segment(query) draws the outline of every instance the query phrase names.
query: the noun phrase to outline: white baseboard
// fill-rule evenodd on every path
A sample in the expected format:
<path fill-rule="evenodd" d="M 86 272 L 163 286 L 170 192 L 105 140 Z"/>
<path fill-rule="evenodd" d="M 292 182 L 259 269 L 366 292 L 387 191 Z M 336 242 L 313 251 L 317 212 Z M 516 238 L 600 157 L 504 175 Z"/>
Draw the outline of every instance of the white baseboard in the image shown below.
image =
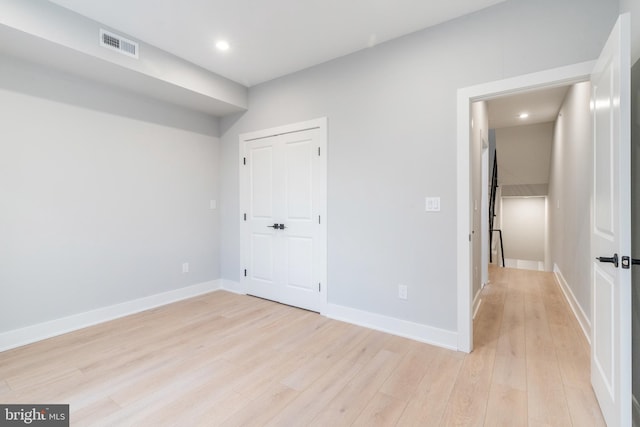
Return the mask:
<path fill-rule="evenodd" d="M 222 287 L 219 279 L 190 286 L 125 302 L 66 317 L 18 329 L 0 333 L 0 351 L 11 349 L 94 325 L 168 304 L 218 290 Z"/>
<path fill-rule="evenodd" d="M 329 303 L 321 313 L 324 316 L 332 319 L 341 321 L 411 339 L 455 350 L 457 349 L 457 334 L 453 332 L 383 315 Z M 231 280 L 221 279 L 221 289 L 238 294 L 246 294 L 246 290 L 242 287 L 241 283 Z"/>
<path fill-rule="evenodd" d="M 559 267 L 554 263 L 553 271 L 555 274 L 556 280 L 561 289 L 575 316 L 578 321 L 587 340 L 590 344 L 591 323 L 589 319 L 578 302 L 570 287 L 562 274 Z"/>
<path fill-rule="evenodd" d="M 326 312 L 322 313 L 326 317 L 407 338 L 426 343 L 454 350 L 457 350 L 458 340 L 457 333 L 452 331 L 437 328 L 404 320 L 334 304 L 327 304 Z"/>
<path fill-rule="evenodd" d="M 246 290 L 242 287 L 241 283 L 236 281 L 225 279 L 220 279 L 221 287 L 221 289 L 227 291 L 238 294 L 244 295 L 246 294 Z"/>
<path fill-rule="evenodd" d="M 218 279 L 187 287 L 126 302 L 38 324 L 15 330 L 0 333 L 0 352 L 32 343 L 115 319 L 214 291 L 223 290 L 239 294 L 246 294 L 240 283 L 235 281 L 224 279 Z M 457 350 L 458 341 L 456 332 L 446 330 L 391 317 L 333 304 L 327 304 L 326 312 L 321 313 L 326 317 L 438 346 L 450 349 Z"/>
<path fill-rule="evenodd" d="M 536 261 L 515 259 L 505 258 L 505 267 L 510 268 L 520 269 L 541 271 L 545 271 L 544 265 L 544 261 Z"/>
<path fill-rule="evenodd" d="M 636 396 L 632 396 L 632 404 L 633 408 L 632 411 L 633 413 L 632 417 L 633 421 L 633 426 L 636 427 L 640 427 L 640 404 L 637 399 Z"/>

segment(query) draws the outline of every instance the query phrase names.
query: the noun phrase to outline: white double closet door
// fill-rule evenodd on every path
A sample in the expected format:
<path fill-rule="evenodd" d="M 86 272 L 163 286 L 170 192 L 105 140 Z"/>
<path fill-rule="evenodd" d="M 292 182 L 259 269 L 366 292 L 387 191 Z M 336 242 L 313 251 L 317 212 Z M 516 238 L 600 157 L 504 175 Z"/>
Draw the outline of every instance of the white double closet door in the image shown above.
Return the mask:
<path fill-rule="evenodd" d="M 321 311 L 325 291 L 323 285 L 326 268 L 326 234 L 323 222 L 325 186 L 325 168 L 323 149 L 326 143 L 326 130 L 321 126 L 310 126 L 306 123 L 305 129 L 270 135 L 278 129 L 241 136 L 241 270 L 241 282 L 246 293 L 290 305 L 314 311 Z"/>

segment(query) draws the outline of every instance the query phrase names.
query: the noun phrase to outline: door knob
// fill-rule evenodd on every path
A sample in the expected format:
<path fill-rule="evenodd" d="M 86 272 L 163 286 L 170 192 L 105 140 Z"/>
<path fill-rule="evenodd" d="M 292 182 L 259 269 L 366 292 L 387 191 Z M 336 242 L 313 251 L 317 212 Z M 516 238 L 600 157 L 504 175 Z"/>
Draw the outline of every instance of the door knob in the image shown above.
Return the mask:
<path fill-rule="evenodd" d="M 616 252 L 613 257 L 596 257 L 596 261 L 597 260 L 604 263 L 613 263 L 616 268 L 619 266 L 619 262 L 618 255 Z"/>
<path fill-rule="evenodd" d="M 283 230 L 288 227 L 283 224 L 274 223 L 273 225 L 269 225 L 266 227 L 277 229 L 275 230 L 281 229 L 279 230 Z"/>

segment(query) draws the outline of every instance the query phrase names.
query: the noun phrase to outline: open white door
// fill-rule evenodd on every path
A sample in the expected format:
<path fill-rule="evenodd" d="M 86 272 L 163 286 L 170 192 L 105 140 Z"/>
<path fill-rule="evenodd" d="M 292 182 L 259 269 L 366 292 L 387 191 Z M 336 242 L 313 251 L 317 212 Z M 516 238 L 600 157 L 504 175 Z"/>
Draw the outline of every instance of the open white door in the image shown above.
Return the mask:
<path fill-rule="evenodd" d="M 591 242 L 591 248 L 593 256 L 591 302 L 592 314 L 591 337 L 591 381 L 605 419 L 609 427 L 631 425 L 631 272 L 628 258 L 631 253 L 630 174 L 630 55 L 629 14 L 620 16 L 598 61 L 591 78 L 593 88 L 592 101 L 594 132 L 594 181 L 592 191 L 593 208 Z"/>

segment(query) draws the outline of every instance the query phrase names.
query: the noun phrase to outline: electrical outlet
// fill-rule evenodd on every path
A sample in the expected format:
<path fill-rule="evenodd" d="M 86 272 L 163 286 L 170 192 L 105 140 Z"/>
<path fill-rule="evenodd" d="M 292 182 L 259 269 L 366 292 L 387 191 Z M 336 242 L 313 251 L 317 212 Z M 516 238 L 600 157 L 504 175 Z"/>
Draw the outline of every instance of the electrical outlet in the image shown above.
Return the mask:
<path fill-rule="evenodd" d="M 183 264 L 182 262 L 182 273 L 188 273 L 189 271 L 189 264 L 188 262 L 184 262 Z"/>
<path fill-rule="evenodd" d="M 398 285 L 398 298 L 401 299 L 406 300 L 408 295 L 408 290 L 406 285 Z"/>

